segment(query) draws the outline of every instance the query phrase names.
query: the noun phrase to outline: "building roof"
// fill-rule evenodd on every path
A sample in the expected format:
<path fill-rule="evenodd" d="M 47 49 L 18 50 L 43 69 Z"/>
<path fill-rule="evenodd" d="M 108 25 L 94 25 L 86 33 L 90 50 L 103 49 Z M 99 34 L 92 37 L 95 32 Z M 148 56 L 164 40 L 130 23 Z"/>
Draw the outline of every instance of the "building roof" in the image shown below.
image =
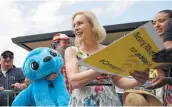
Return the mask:
<path fill-rule="evenodd" d="M 51 41 L 53 37 L 56 33 L 63 33 L 69 36 L 70 37 L 72 42 L 74 42 L 74 35 L 72 31 L 70 30 L 66 31 L 62 31 L 49 33 L 40 34 L 25 36 L 18 37 L 12 38 L 12 42 L 25 49 L 29 51 L 30 51 L 38 47 L 51 47 Z M 111 43 L 113 41 L 118 39 L 124 35 L 124 34 L 133 30 L 144 24 L 149 21 L 140 21 L 142 22 L 137 22 L 121 24 L 112 25 L 104 26 L 105 29 L 107 33 L 106 39 L 102 42 L 102 44 L 107 45 Z"/>

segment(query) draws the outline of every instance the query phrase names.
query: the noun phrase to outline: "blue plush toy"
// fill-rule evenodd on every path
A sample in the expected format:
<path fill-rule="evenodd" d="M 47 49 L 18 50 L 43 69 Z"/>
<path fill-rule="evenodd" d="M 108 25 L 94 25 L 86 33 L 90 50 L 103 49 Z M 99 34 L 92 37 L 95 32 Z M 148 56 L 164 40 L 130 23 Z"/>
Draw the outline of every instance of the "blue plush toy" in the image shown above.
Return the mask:
<path fill-rule="evenodd" d="M 63 65 L 63 59 L 61 55 L 61 54 L 54 50 L 49 48 L 38 48 L 30 52 L 25 61 L 22 69 L 24 73 L 25 76 L 31 80 L 32 80 L 32 83 L 17 96 L 13 102 L 12 106 L 29 106 L 27 105 L 36 106 L 67 106 L 69 102 L 70 97 L 68 92 L 66 88 L 63 76 L 60 71 Z M 52 73 L 54 73 L 56 72 L 58 73 L 58 77 L 54 80 L 49 80 L 45 79 L 46 76 Z"/>

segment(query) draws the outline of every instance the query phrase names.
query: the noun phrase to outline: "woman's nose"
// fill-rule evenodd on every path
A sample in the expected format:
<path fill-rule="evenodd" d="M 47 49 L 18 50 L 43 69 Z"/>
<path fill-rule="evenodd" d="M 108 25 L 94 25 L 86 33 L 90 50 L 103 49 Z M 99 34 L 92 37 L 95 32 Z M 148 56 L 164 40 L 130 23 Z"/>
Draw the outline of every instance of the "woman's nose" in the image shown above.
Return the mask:
<path fill-rule="evenodd" d="M 77 31 L 79 29 L 78 25 L 75 25 L 74 30 L 75 31 Z"/>
<path fill-rule="evenodd" d="M 154 25 L 154 27 L 158 27 L 159 26 L 159 22 L 156 22 Z"/>

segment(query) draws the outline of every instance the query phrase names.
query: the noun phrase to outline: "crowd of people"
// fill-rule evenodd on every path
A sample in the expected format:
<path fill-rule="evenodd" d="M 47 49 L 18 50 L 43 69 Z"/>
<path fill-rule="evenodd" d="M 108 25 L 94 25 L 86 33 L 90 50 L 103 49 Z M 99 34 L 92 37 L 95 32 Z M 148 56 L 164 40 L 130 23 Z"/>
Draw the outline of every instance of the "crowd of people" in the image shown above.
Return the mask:
<path fill-rule="evenodd" d="M 123 95 L 121 92 L 119 99 L 119 94 L 117 94 L 115 86 L 124 89 L 125 96 L 125 89 L 135 89 L 135 87 L 143 85 L 149 78 L 149 68 L 143 72 L 136 71 L 133 73 L 131 73 L 132 79 L 115 75 L 111 75 L 95 71 L 86 67 L 78 65 L 78 61 L 83 59 L 89 56 L 106 47 L 100 43 L 105 39 L 106 35 L 105 29 L 101 26 L 93 12 L 87 11 L 81 11 L 74 14 L 72 18 L 72 22 L 73 30 L 75 37 L 75 46 L 70 46 L 70 39 L 67 35 L 58 33 L 53 37 L 52 42 L 52 48 L 61 53 L 64 59 L 65 63 L 61 70 L 66 82 L 66 87 L 71 96 L 69 106 L 120 106 L 125 105 L 125 99 L 121 99 Z M 163 100 L 162 105 L 168 105 L 172 104 L 172 95 L 171 91 L 172 87 L 172 65 L 172 53 L 172 10 L 163 10 L 156 14 L 153 20 L 153 24 L 157 32 L 160 37 L 164 42 L 166 49 L 157 53 L 153 57 L 153 61 L 163 63 L 162 65 L 156 68 L 158 74 L 159 75 L 152 80 L 152 85 L 145 88 L 150 89 L 155 89 L 160 87 L 164 87 Z M 0 63 L 0 91 L 7 90 L 22 90 L 24 89 L 33 82 L 26 78 L 25 78 L 20 68 L 18 68 L 13 64 L 14 56 L 13 52 L 9 50 L 5 50 L 1 52 Z M 4 93 L 0 93 L 0 106 L 6 106 L 7 97 Z M 59 76 L 56 74 L 51 74 L 46 77 L 47 81 Z M 11 104 L 15 96 L 11 95 L 10 96 L 9 104 Z M 138 93 L 141 95 L 144 93 Z"/>

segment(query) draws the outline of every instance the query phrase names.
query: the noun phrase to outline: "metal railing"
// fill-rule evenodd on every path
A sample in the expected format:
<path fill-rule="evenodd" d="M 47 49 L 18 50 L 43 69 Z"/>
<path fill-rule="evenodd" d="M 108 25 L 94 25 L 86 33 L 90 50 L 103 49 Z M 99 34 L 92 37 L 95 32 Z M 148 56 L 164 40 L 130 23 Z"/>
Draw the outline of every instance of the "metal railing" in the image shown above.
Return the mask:
<path fill-rule="evenodd" d="M 0 91 L 0 93 L 8 95 L 7 96 L 7 103 L 6 101 L 7 105 L 8 106 L 9 106 L 10 94 L 13 94 L 14 95 L 14 99 L 15 98 L 17 94 L 21 92 L 21 90 L 2 90 L 4 91 Z"/>

